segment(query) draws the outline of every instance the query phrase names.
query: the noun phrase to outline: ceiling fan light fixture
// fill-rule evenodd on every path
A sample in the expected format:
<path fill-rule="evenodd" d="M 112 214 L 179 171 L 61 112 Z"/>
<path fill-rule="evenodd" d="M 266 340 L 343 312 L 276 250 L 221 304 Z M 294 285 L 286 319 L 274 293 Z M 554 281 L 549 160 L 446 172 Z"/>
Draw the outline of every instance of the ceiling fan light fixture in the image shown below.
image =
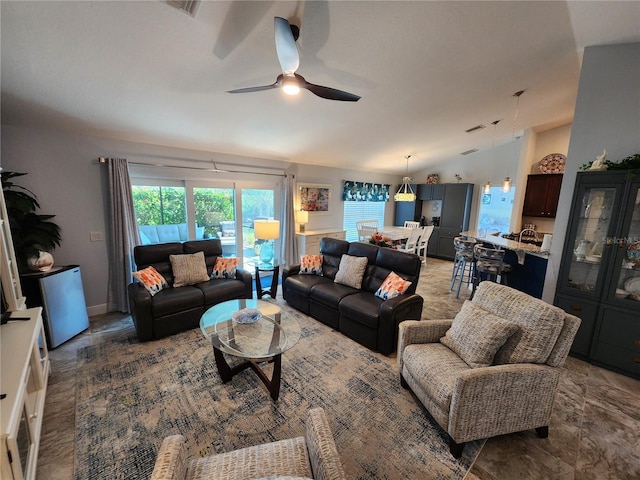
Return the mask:
<path fill-rule="evenodd" d="M 297 95 L 300 91 L 300 87 L 298 84 L 298 79 L 292 75 L 285 75 L 282 81 L 282 91 L 288 95 Z"/>
<path fill-rule="evenodd" d="M 300 92 L 300 88 L 297 79 L 293 76 L 284 75 L 285 76 L 282 82 L 282 91 L 288 95 L 296 95 Z"/>

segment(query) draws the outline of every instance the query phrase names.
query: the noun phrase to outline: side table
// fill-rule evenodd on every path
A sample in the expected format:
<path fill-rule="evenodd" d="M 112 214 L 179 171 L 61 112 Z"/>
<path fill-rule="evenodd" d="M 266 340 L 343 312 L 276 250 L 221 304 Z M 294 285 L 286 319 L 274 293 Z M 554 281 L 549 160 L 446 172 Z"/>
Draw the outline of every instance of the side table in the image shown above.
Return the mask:
<path fill-rule="evenodd" d="M 255 265 L 255 272 L 256 294 L 258 299 L 259 299 L 266 295 L 270 295 L 270 297 L 274 299 L 276 298 L 278 283 L 280 262 L 275 262 L 272 264 L 268 264 L 264 263 Z M 272 272 L 271 286 L 267 289 L 262 288 L 260 272 L 268 272 Z"/>

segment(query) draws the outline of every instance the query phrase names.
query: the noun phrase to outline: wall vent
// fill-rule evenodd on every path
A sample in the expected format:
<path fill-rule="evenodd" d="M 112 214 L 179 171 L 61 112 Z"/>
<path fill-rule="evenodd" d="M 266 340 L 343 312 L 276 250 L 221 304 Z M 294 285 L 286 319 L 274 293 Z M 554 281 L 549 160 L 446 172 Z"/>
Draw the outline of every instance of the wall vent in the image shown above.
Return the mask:
<path fill-rule="evenodd" d="M 466 130 L 465 131 L 466 133 L 470 133 L 486 128 L 485 125 L 480 124 L 478 125 L 473 127 Z"/>
<path fill-rule="evenodd" d="M 471 154 L 479 151 L 477 150 L 479 149 L 474 148 L 463 152 L 461 152 L 461 155 L 466 155 Z"/>
<path fill-rule="evenodd" d="M 166 0 L 167 4 L 194 17 L 201 1 L 202 0 Z"/>

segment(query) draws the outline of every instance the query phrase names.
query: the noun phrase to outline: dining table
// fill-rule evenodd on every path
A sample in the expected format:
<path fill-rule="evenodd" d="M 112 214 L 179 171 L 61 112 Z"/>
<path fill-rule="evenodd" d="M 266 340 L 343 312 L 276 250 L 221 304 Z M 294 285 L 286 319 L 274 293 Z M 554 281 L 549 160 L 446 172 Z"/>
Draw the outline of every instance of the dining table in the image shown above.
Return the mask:
<path fill-rule="evenodd" d="M 412 230 L 411 228 L 396 226 L 384 226 L 377 231 L 384 237 L 388 238 L 394 242 L 399 242 L 408 239 Z"/>

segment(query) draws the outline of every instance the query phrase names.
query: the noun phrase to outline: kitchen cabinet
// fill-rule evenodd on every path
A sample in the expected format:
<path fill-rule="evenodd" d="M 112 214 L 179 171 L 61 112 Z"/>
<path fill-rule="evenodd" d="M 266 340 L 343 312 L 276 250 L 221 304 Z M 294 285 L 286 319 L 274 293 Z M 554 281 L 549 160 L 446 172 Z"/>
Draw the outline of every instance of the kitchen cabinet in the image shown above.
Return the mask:
<path fill-rule="evenodd" d="M 441 215 L 439 229 L 435 242 L 435 250 L 428 250 L 431 255 L 439 258 L 453 260 L 455 255 L 453 239 L 463 231 L 468 230 L 471 210 L 471 205 L 474 185 L 467 183 L 460 183 L 456 184 L 444 184 L 444 193 L 442 201 Z"/>
<path fill-rule="evenodd" d="M 537 174 L 528 176 L 527 184 L 523 208 L 523 216 L 555 218 L 557 210 L 563 175 L 561 174 Z"/>
<path fill-rule="evenodd" d="M 571 349 L 572 354 L 598 365 L 640 379 L 640 328 L 638 320 L 640 316 L 640 171 L 581 172 L 577 174 L 575 190 L 560 268 L 556 292 L 555 304 L 582 319 L 582 323 Z"/>
<path fill-rule="evenodd" d="M 346 236 L 346 231 L 341 229 L 340 230 L 334 229 L 318 229 L 320 230 L 309 231 L 302 233 L 297 233 L 296 236 L 298 244 L 298 250 L 300 255 L 320 255 L 320 243 L 321 239 L 326 237 L 344 240 Z"/>
<path fill-rule="evenodd" d="M 418 187 L 417 194 L 418 200 L 426 201 L 431 200 L 442 200 L 444 196 L 445 184 L 419 184 Z"/>

